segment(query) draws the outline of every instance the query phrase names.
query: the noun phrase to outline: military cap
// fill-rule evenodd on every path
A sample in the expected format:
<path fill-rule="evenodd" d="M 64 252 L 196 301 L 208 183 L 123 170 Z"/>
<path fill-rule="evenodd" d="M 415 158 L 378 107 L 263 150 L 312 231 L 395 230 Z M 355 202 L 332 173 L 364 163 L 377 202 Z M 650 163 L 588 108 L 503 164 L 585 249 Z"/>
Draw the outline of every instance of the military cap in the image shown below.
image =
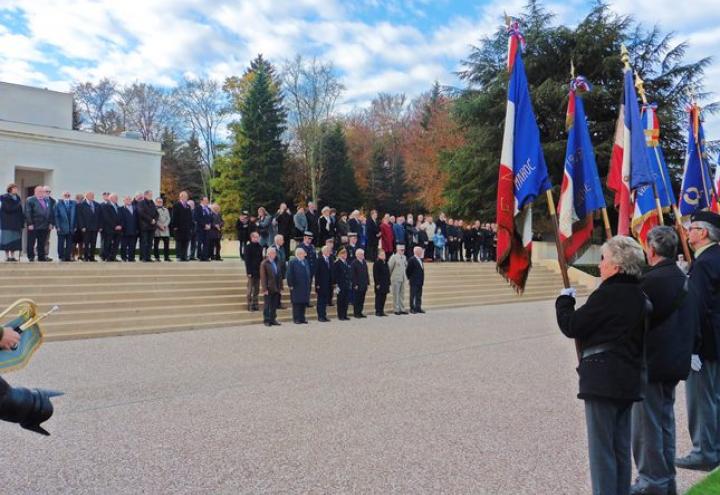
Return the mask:
<path fill-rule="evenodd" d="M 397 243 L 396 248 L 403 248 L 404 250 L 405 246 L 404 244 L 398 244 Z"/>
<path fill-rule="evenodd" d="M 314 237 L 312 232 L 310 231 L 305 231 L 304 233 L 304 237 L 308 237 L 312 238 Z"/>
<path fill-rule="evenodd" d="M 349 232 L 348 235 L 348 237 L 357 237 L 357 233 L 353 232 Z"/>
<path fill-rule="evenodd" d="M 709 211 L 698 211 L 691 216 L 691 222 L 706 222 L 710 224 L 719 229 L 720 229 L 720 215 Z"/>
<path fill-rule="evenodd" d="M 337 250 L 337 255 L 340 256 L 340 254 L 346 254 L 347 252 L 347 250 L 343 247 L 342 247 Z"/>
<path fill-rule="evenodd" d="M 241 214 L 246 216 L 250 214 L 249 213 L 247 210 L 243 210 L 241 213 Z"/>

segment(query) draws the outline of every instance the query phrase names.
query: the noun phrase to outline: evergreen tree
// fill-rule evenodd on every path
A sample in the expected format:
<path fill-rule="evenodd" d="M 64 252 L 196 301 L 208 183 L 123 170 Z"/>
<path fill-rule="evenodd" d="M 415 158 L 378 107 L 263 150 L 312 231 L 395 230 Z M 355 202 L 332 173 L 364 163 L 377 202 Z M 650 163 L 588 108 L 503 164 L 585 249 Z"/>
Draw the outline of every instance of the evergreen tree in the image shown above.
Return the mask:
<path fill-rule="evenodd" d="M 350 162 L 348 154 L 348 148 L 344 132 L 340 123 L 324 128 L 320 144 L 319 155 L 322 169 L 324 173 L 320 181 L 320 194 L 323 204 L 334 207 L 339 211 L 350 211 L 360 207 L 362 199 Z"/>
<path fill-rule="evenodd" d="M 394 215 L 404 213 L 407 208 L 408 187 L 406 183 L 403 159 L 401 155 L 392 152 L 385 144 L 377 142 L 373 151 L 372 162 L 368 184 L 368 203 L 374 208 L 381 212 L 386 212 Z"/>
<path fill-rule="evenodd" d="M 180 192 L 184 190 L 188 192 L 191 198 L 199 198 L 203 193 L 201 171 L 200 151 L 197 137 L 192 134 L 186 143 L 178 141 L 175 132 L 166 128 L 163 132 L 161 139 L 161 147 L 163 154 L 161 161 L 161 191 L 165 199 L 172 202 L 176 200 Z"/>
<path fill-rule="evenodd" d="M 287 149 L 281 140 L 286 124 L 286 114 L 280 93 L 274 89 L 273 70 L 271 65 L 258 56 L 242 78 L 250 83 L 240 97 L 233 98 L 234 109 L 240 116 L 241 121 L 231 124 L 232 142 L 230 152 L 220 161 L 217 178 L 213 182 L 213 187 L 217 192 L 217 201 L 230 209 L 234 201 L 230 196 L 239 196 L 243 208 L 253 211 L 262 205 L 269 211 L 274 211 L 285 198 L 282 182 L 282 173 Z"/>
<path fill-rule="evenodd" d="M 645 81 L 648 98 L 659 105 L 663 144 L 670 169 L 678 171 L 682 164 L 685 118 L 682 103 L 689 88 L 698 86 L 710 59 L 691 62 L 685 60 L 686 43 L 673 44 L 672 35 L 662 35 L 657 28 L 647 31 L 627 17 L 615 14 L 604 3 L 597 3 L 589 14 L 574 28 L 553 24 L 553 16 L 534 0 L 528 4 L 519 22 L 529 46 L 523 56 L 531 95 L 552 183 L 557 187 L 562 179 L 566 143 L 565 116 L 571 60 L 578 74 L 584 75 L 594 86 L 593 91 L 584 96 L 586 111 L 601 177 L 606 177 L 622 91 L 622 63 L 620 59 L 621 43 L 629 48 L 633 67 Z M 459 75 L 469 84 L 456 101 L 453 111 L 454 118 L 465 131 L 465 146 L 442 153 L 442 162 L 449 176 L 445 193 L 451 214 L 470 217 L 494 218 L 497 174 L 501 149 L 506 104 L 508 75 L 506 69 L 507 35 L 503 27 L 474 48 Z"/>

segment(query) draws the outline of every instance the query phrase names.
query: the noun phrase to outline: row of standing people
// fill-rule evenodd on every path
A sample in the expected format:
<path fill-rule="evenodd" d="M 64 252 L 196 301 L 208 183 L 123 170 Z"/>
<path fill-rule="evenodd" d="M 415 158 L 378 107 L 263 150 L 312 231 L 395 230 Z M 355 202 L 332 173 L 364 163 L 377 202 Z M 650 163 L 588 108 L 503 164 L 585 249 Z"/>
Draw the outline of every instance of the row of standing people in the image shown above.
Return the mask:
<path fill-rule="evenodd" d="M 395 253 L 387 259 L 386 252 L 380 248 L 373 266 L 373 278 L 370 278 L 364 250 L 341 247 L 335 252 L 332 240 L 327 239 L 318 253 L 313 242 L 313 233 L 307 230 L 295 252 L 295 257 L 287 260 L 284 239 L 280 233 L 274 237 L 272 245 L 265 249 L 260 243 L 259 233 L 253 232 L 245 251 L 245 262 L 247 277 L 247 302 L 249 311 L 259 311 L 259 295 L 264 296 L 264 321 L 267 326 L 277 325 L 276 311 L 281 305 L 281 294 L 287 284 L 294 322 L 298 324 L 307 323 L 305 312 L 307 307 L 312 307 L 310 300 L 313 287 L 317 297 L 316 303 L 318 322 L 328 322 L 327 306 L 337 305 L 338 320 L 348 320 L 348 308 L 352 305 L 354 318 L 365 318 L 364 310 L 366 294 L 372 284 L 375 296 L 375 315 L 381 317 L 386 316 L 385 309 L 387 295 L 392 291 L 395 315 L 408 315 L 404 305 L 405 287 L 410 286 L 410 313 L 424 313 L 422 306 L 422 288 L 424 284 L 424 264 L 422 248 L 415 246 L 413 256 L 408 259 L 405 255 L 403 245 L 398 245 Z"/>
<path fill-rule="evenodd" d="M 94 262 L 99 237 L 100 258 L 107 262 L 119 261 L 134 262 L 138 248 L 140 261 L 151 262 L 153 253 L 156 262 L 161 260 L 160 245 L 163 261 L 170 261 L 170 236 L 176 240 L 176 256 L 179 261 L 189 261 L 197 258 L 201 261 L 220 260 L 220 244 L 224 224 L 218 204 L 210 204 L 205 196 L 197 206 L 184 191 L 171 210 L 164 206 L 162 197 L 153 199 L 152 190 L 125 197 L 120 205 L 117 193 L 102 193 L 102 202 L 95 201 L 94 191 L 73 196 L 66 190 L 60 199 L 53 198 L 49 186 L 36 186 L 33 195 L 23 203 L 18 193 L 18 185 L 10 184 L 0 200 L 0 250 L 5 251 L 7 262 L 17 262 L 20 257 L 23 230 L 27 232 L 26 253 L 29 261 L 52 261 L 48 254 L 50 235 L 55 230 L 57 237 L 57 253 L 59 261 L 68 262 L 78 260 Z"/>
<path fill-rule="evenodd" d="M 380 220 L 377 210 L 371 210 L 368 217 L 357 209 L 349 214 L 342 212 L 338 214 L 335 209 L 327 206 L 318 213 L 311 201 L 306 208 L 301 205 L 293 215 L 285 203 L 281 204 L 275 215 L 270 215 L 265 208 L 259 207 L 256 217 L 247 211 L 242 212 L 236 223 L 237 238 L 240 244 L 240 254 L 244 259 L 244 251 L 252 232 L 259 232 L 261 246 L 268 247 L 275 235 L 282 235 L 285 241 L 285 255 L 289 256 L 291 248 L 290 241 L 294 240 L 299 244 L 305 231 L 310 231 L 321 246 L 329 239 L 334 239 L 336 245 L 347 244 L 351 235 L 355 235 L 359 246 L 367 251 L 367 258 L 373 261 L 380 246 L 387 253 L 393 253 L 397 244 L 405 245 L 409 254 L 416 245 L 424 249 L 424 259 L 442 261 L 494 261 L 497 240 L 497 225 L 490 223 L 482 223 L 478 220 L 471 224 L 458 219 L 447 218 L 441 213 L 436 223 L 431 215 L 418 215 L 416 220 L 412 213 L 405 216 L 384 215 Z"/>
<path fill-rule="evenodd" d="M 574 289 L 565 289 L 556 302 L 557 320 L 562 333 L 577 340 L 579 352 L 579 398 L 584 400 L 592 487 L 595 494 L 634 495 L 677 494 L 676 468 L 710 471 L 720 465 L 720 299 L 720 216 L 710 212 L 698 212 L 692 218 L 686 237 L 695 257 L 686 275 L 676 258 L 679 240 L 671 227 L 657 227 L 648 234 L 645 250 L 632 238 L 619 236 L 610 239 L 602 247 L 599 268 L 602 282 L 583 306 L 576 309 Z M 692 451 L 676 459 L 675 389 L 683 379 Z M 631 485 L 631 452 L 639 475 Z"/>

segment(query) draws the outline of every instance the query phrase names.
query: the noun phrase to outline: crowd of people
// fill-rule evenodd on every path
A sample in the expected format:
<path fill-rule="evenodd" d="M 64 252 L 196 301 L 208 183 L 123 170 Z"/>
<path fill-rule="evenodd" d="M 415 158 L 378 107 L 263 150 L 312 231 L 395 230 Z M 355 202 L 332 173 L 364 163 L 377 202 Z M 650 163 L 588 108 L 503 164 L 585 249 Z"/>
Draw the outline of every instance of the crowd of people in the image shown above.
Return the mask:
<path fill-rule="evenodd" d="M 576 309 L 575 289 L 564 289 L 556 302 L 557 321 L 562 332 L 568 337 L 576 339 L 579 362 L 579 398 L 584 400 L 591 476 L 594 494 L 664 495 L 677 493 L 676 468 L 710 471 L 720 466 L 720 273 L 720 215 L 704 211 L 693 215 L 687 233 L 688 243 L 694 254 L 691 264 L 678 256 L 679 239 L 673 228 L 661 225 L 648 233 L 645 250 L 631 237 L 615 236 L 601 247 L 600 275 L 602 282 L 583 305 Z M 684 379 L 689 432 L 693 449 L 686 455 L 675 458 L 676 440 L 674 407 L 676 385 Z M 632 467 L 631 452 L 639 475 L 631 485 Z"/>
<path fill-rule="evenodd" d="M 101 261 L 135 261 L 138 253 L 140 262 L 170 261 L 170 238 L 175 240 L 175 256 L 178 261 L 222 261 L 220 250 L 224 227 L 220 207 L 204 197 L 196 204 L 184 191 L 172 206 L 165 205 L 162 197 L 154 198 L 151 191 L 123 197 L 122 203 L 116 193 L 103 192 L 101 201 L 96 201 L 94 191 L 73 195 L 65 190 L 59 199 L 53 198 L 50 186 L 36 186 L 32 196 L 22 201 L 16 184 L 9 184 L 4 195 L 0 196 L 0 251 L 5 251 L 5 262 L 17 262 L 21 257 L 23 229 L 27 232 L 26 253 L 28 261 L 53 261 L 49 252 L 49 243 L 52 232 L 57 234 L 57 257 L 60 262 L 81 261 L 95 262 L 97 249 Z M 272 216 L 263 206 L 259 208 L 256 215 L 243 211 L 235 223 L 242 259 L 252 232 L 258 232 L 263 250 L 270 246 L 276 234 L 284 236 L 285 257 L 290 258 L 291 249 L 300 244 L 306 231 L 312 232 L 317 246 L 323 246 L 328 239 L 333 239 L 336 247 L 360 248 L 367 251 L 367 260 L 374 261 L 380 248 L 390 255 L 398 244 L 404 245 L 409 258 L 416 246 L 422 247 L 426 261 L 466 261 L 485 262 L 494 260 L 497 230 L 495 224 L 475 222 L 471 224 L 459 219 L 448 218 L 442 212 L 435 221 L 431 215 L 385 215 L 380 219 L 375 209 L 367 215 L 357 210 L 347 214 L 325 206 L 319 213 L 313 203 L 309 202 L 292 213 L 284 202 Z"/>

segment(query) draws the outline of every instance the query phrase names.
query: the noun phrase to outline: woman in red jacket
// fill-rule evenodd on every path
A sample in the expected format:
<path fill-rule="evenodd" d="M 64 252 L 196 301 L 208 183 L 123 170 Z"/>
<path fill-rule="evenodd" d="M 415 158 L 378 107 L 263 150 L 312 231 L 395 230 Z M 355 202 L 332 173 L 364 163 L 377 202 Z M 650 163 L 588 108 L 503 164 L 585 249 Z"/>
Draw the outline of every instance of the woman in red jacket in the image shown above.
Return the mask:
<path fill-rule="evenodd" d="M 392 226 L 390 223 L 390 218 L 389 214 L 385 214 L 383 218 L 382 222 L 380 226 L 381 238 L 381 245 L 383 250 L 387 253 L 394 253 L 394 238 Z"/>

